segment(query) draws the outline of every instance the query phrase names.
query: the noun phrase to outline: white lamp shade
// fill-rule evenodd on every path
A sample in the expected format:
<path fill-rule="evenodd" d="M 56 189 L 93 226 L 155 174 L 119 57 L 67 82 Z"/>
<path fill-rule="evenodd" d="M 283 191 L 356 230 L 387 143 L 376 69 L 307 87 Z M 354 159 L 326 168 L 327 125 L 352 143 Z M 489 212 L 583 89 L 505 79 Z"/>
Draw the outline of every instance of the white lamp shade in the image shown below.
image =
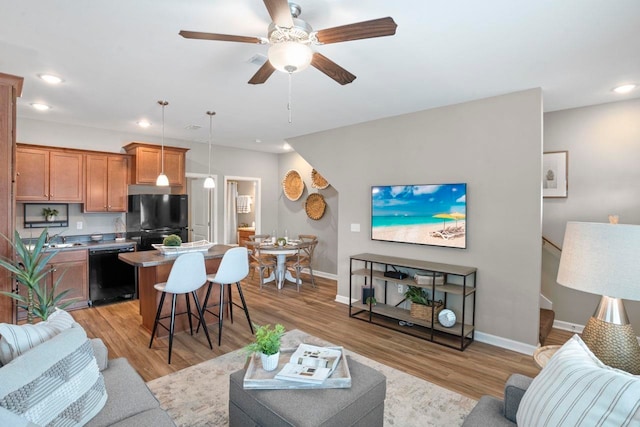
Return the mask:
<path fill-rule="evenodd" d="M 599 223 L 567 222 L 557 280 L 559 284 L 574 289 L 599 295 L 631 300 L 640 300 L 640 225 L 632 225 Z"/>
<path fill-rule="evenodd" d="M 278 70 L 284 72 L 289 72 L 293 73 L 301 71 L 305 69 L 310 65 L 313 55 L 312 49 L 307 45 L 302 43 L 290 41 L 284 41 L 272 45 L 268 51 L 268 58 L 272 66 Z"/>
<path fill-rule="evenodd" d="M 156 181 L 156 186 L 169 186 L 169 181 L 167 175 L 166 175 L 163 173 L 159 174 Z"/>
<path fill-rule="evenodd" d="M 215 188 L 215 182 L 213 178 L 213 177 L 210 176 L 206 178 L 204 182 L 204 188 L 211 189 Z"/>

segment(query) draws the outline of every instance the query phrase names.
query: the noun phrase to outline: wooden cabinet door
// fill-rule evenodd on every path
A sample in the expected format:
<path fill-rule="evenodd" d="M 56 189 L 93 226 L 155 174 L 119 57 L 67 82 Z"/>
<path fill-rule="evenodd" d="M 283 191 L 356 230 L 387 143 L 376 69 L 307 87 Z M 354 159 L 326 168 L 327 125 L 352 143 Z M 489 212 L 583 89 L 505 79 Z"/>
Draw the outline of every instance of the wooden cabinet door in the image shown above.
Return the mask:
<path fill-rule="evenodd" d="M 185 157 L 183 152 L 178 152 L 165 149 L 164 152 L 164 170 L 169 180 L 170 186 L 181 186 L 184 184 L 185 176 Z"/>
<path fill-rule="evenodd" d="M 108 172 L 108 156 L 102 155 L 95 155 L 91 154 L 86 156 L 86 194 L 84 212 L 103 212 L 107 211 Z"/>
<path fill-rule="evenodd" d="M 87 307 L 89 297 L 88 274 L 88 250 L 61 251 L 53 258 L 49 264 L 53 268 L 48 281 L 48 285 L 52 287 L 59 279 L 60 281 L 56 290 L 57 294 L 67 289 L 71 290 L 61 302 L 64 302 L 73 299 L 77 299 L 67 310 Z"/>
<path fill-rule="evenodd" d="M 53 201 L 76 202 L 83 202 L 84 182 L 84 166 L 82 153 L 78 153 L 50 151 L 50 191 L 49 200 Z"/>
<path fill-rule="evenodd" d="M 49 201 L 49 151 L 39 149 L 18 147 L 16 150 L 16 201 Z"/>
<path fill-rule="evenodd" d="M 108 179 L 107 202 L 107 208 L 109 212 L 127 212 L 127 208 L 128 176 L 128 158 L 125 156 L 108 156 Z"/>
<path fill-rule="evenodd" d="M 151 184 L 155 185 L 158 176 L 161 170 L 161 149 L 155 148 L 139 147 L 136 151 L 136 169 L 135 167 L 136 175 L 136 184 Z"/>

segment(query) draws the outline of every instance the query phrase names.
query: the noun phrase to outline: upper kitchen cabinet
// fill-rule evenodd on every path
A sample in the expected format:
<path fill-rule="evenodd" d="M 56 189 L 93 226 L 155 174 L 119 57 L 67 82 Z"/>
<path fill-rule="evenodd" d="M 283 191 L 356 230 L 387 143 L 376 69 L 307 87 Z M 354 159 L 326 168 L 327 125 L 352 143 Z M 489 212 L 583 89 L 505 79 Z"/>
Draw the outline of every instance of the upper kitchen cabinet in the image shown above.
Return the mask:
<path fill-rule="evenodd" d="M 84 208 L 84 212 L 127 212 L 127 188 L 129 180 L 129 156 L 116 154 L 106 154 L 92 153 L 86 155 L 86 194 Z"/>
<path fill-rule="evenodd" d="M 16 201 L 54 201 L 83 203 L 84 190 L 84 158 L 82 153 L 64 149 L 60 150 L 37 146 L 31 146 L 23 144 L 17 144 L 16 153 Z"/>
<path fill-rule="evenodd" d="M 162 150 L 161 146 L 137 142 L 133 142 L 124 146 L 125 151 L 134 157 L 131 163 L 131 184 L 146 185 L 155 185 L 158 176 L 162 170 Z M 184 186 L 185 182 L 185 157 L 187 149 L 175 147 L 170 147 L 164 146 L 164 172 L 168 177 L 170 186 L 175 187 Z"/>

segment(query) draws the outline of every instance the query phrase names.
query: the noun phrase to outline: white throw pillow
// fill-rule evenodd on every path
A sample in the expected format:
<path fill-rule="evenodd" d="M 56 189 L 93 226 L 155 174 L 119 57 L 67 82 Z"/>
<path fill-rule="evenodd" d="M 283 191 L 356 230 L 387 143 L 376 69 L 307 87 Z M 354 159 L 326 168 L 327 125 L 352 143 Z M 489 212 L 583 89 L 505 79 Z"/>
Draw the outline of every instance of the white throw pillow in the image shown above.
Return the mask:
<path fill-rule="evenodd" d="M 43 321 L 36 324 L 13 325 L 4 323 L 0 324 L 0 361 L 3 365 L 8 363 L 25 352 L 51 338 L 64 330 L 69 328 L 74 322 L 72 316 L 64 310 L 56 309 L 49 317 L 47 321 Z"/>
<path fill-rule="evenodd" d="M 519 426 L 533 427 L 538 426 L 613 426 L 640 426 L 640 376 L 635 376 L 625 372 L 605 365 L 591 352 L 578 335 L 574 336 L 558 350 L 525 392 L 518 409 L 516 418 Z"/>

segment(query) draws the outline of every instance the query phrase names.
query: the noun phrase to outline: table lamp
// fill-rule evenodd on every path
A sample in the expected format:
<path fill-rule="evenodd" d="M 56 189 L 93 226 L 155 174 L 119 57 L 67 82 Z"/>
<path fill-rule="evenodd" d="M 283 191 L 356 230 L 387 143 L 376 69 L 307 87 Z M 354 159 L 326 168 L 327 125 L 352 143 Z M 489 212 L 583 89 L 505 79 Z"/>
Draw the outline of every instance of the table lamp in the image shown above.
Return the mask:
<path fill-rule="evenodd" d="M 603 363 L 636 375 L 640 374 L 640 346 L 627 316 L 622 299 L 640 300 L 640 225 L 634 225 L 576 222 L 568 222 L 566 229 L 558 273 L 557 282 L 564 286 L 581 291 L 601 295 L 601 300 L 594 314 L 589 320 L 582 333 L 583 341 Z"/>

